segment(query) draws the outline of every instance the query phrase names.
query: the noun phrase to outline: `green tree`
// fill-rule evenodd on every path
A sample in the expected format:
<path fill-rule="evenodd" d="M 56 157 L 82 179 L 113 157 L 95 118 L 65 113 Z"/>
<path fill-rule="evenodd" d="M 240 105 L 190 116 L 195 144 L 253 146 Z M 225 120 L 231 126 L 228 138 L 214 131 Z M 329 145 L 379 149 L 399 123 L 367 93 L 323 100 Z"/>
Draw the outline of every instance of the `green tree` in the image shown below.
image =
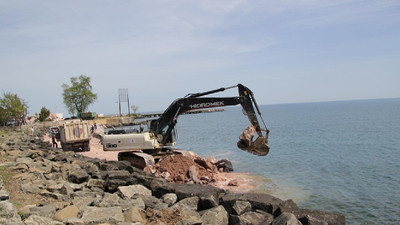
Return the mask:
<path fill-rule="evenodd" d="M 14 119 L 18 121 L 22 121 L 27 115 L 28 110 L 28 106 L 25 100 L 21 99 L 17 94 L 8 93 L 4 93 L 2 98 L 0 98 L 0 108 L 1 116 L 0 120 L 5 121 L 9 120 L 10 119 Z"/>
<path fill-rule="evenodd" d="M 50 114 L 50 110 L 46 109 L 48 108 L 42 107 L 40 112 L 39 115 L 39 121 L 43 121 L 47 119 Z"/>
<path fill-rule="evenodd" d="M 71 85 L 65 84 L 62 85 L 63 90 L 63 97 L 64 103 L 68 110 L 71 115 L 75 115 L 76 113 L 79 115 L 86 111 L 87 111 L 89 105 L 97 100 L 97 94 L 93 93 L 91 83 L 90 84 L 91 79 L 90 77 L 82 75 L 78 77 L 73 77 L 70 79 Z"/>

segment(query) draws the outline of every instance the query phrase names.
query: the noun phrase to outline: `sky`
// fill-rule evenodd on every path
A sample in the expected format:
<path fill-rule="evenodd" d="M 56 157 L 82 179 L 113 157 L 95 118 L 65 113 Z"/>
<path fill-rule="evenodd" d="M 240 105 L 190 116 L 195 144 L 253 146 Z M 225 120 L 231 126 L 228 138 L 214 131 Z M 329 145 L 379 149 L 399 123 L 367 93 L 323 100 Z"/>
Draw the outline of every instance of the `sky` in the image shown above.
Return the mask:
<path fill-rule="evenodd" d="M 89 106 L 89 110 L 105 114 L 118 113 L 118 88 L 128 88 L 130 104 L 138 106 L 138 112 L 163 111 L 176 99 L 191 93 L 207 91 L 240 83 L 251 89 L 259 105 L 272 104 L 400 97 L 400 0 L 287 0 L 283 1 L 211 0 L 158 0 L 122 0 L 118 1 L 100 0 L 95 1 L 83 0 L 60 1 L 48 0 L 34 1 L 30 0 L 0 1 L 0 94 L 13 92 L 28 103 L 30 115 L 38 113 L 43 106 L 53 112 L 63 112 L 65 117 L 69 116 L 62 97 L 62 84 L 70 84 L 70 78 L 82 75 L 91 77 L 92 91 L 98 95 L 97 101 Z M 235 89 L 220 94 L 228 97 L 238 95 Z M 125 102 L 121 112 L 128 113 Z"/>

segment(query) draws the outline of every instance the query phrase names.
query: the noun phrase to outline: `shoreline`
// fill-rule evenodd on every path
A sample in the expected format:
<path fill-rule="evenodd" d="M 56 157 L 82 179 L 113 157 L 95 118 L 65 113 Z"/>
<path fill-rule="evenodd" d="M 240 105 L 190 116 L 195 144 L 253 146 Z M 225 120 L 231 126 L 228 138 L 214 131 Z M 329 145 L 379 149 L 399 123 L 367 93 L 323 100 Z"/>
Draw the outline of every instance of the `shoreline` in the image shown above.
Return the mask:
<path fill-rule="evenodd" d="M 214 174 L 214 178 L 217 182 L 211 182 L 205 185 L 208 185 L 237 193 L 264 193 L 272 195 L 284 200 L 288 200 L 291 199 L 298 204 L 306 201 L 310 193 L 293 186 L 279 186 L 271 180 L 260 175 L 247 172 L 219 172 Z M 109 161 L 118 161 L 118 151 L 104 151 L 100 139 L 96 138 L 92 136 L 90 143 L 90 151 L 82 152 L 74 152 L 78 154 L 95 159 L 99 159 Z M 42 137 L 44 141 L 51 143 L 51 139 L 47 133 Z M 103 131 L 101 124 L 98 124 L 99 129 L 95 132 L 101 134 Z M 61 149 L 61 143 L 58 142 L 59 149 Z M 210 157 L 202 157 L 206 159 Z M 294 192 L 298 194 L 291 194 Z"/>

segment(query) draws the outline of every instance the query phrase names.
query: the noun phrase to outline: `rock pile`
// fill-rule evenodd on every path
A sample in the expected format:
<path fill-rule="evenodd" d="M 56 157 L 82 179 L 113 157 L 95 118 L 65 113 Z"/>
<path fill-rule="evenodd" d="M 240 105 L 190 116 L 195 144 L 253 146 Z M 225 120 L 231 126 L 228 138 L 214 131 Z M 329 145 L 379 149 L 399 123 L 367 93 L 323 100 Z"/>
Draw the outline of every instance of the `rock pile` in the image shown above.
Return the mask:
<path fill-rule="evenodd" d="M 214 175 L 220 172 L 228 172 L 233 171 L 232 165 L 230 161 L 225 159 L 217 161 L 214 159 L 209 159 L 203 158 L 193 153 L 186 152 L 182 154 L 170 155 L 163 157 L 154 165 L 149 165 L 144 168 L 144 171 L 149 172 L 157 176 L 157 177 L 161 177 L 171 182 L 179 183 L 194 184 L 207 184 L 215 182 Z"/>
<path fill-rule="evenodd" d="M 210 186 L 201 184 L 187 184 L 173 183 L 147 172 L 134 168 L 127 162 L 108 161 L 90 158 L 70 152 L 50 148 L 49 144 L 35 138 L 18 133 L 11 136 L 0 136 L 0 167 L 8 168 L 15 172 L 12 178 L 14 184 L 20 195 L 24 193 L 37 203 L 24 205 L 13 203 L 13 192 L 9 190 L 10 194 L 4 189 L 4 179 L 0 181 L 0 224 L 67 224 L 71 225 L 94 224 L 116 224 L 120 225 L 135 224 L 177 224 L 181 225 L 210 224 L 274 224 L 345 224 L 344 215 L 299 208 L 292 200 L 285 201 L 266 194 L 244 193 L 234 193 Z"/>

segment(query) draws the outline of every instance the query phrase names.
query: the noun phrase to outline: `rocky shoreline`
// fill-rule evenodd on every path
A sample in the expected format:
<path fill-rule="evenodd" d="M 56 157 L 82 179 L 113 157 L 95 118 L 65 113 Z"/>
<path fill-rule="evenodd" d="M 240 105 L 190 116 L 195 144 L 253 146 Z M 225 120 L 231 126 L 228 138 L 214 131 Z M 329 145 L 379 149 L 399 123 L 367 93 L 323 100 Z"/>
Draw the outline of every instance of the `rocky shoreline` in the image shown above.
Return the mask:
<path fill-rule="evenodd" d="M 160 224 L 194 225 L 199 224 L 243 225 L 254 224 L 301 224 L 305 225 L 324 224 L 334 225 L 345 224 L 345 217 L 341 214 L 332 213 L 300 208 L 291 200 L 285 201 L 267 194 L 247 193 L 236 193 L 208 185 L 196 184 L 183 184 L 173 183 L 133 167 L 127 162 L 109 161 L 91 158 L 72 152 L 64 152 L 60 149 L 53 149 L 48 142 L 43 141 L 43 131 L 35 136 L 31 136 L 19 131 L 15 131 L 10 134 L 4 134 L 0 136 L 0 167 L 3 177 L 0 174 L 0 224 L 6 224 L 10 225 L 23 224 L 29 225 L 38 224 L 44 225 L 57 224 L 80 225 L 85 224 L 115 224 L 119 225 Z"/>

